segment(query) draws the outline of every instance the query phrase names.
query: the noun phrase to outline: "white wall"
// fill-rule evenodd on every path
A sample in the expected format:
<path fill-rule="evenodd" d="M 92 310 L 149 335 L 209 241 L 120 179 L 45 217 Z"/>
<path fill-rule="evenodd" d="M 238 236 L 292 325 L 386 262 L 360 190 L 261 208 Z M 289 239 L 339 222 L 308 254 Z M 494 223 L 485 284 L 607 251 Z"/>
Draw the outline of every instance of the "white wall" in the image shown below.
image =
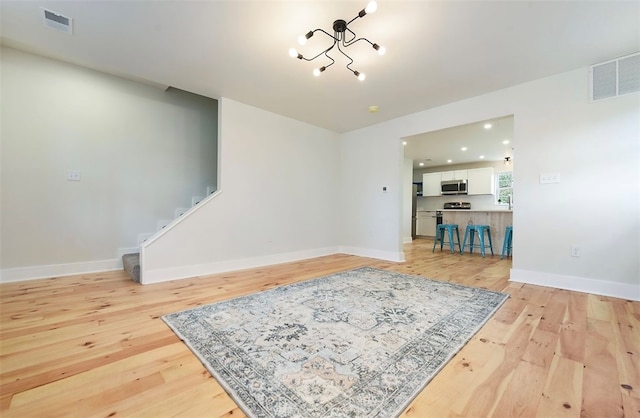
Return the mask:
<path fill-rule="evenodd" d="M 400 220 L 402 207 L 395 199 L 384 199 L 376 192 L 381 183 L 389 183 L 401 188 L 403 176 L 399 167 L 404 159 L 399 144 L 402 137 L 511 114 L 515 115 L 514 138 L 514 193 L 516 197 L 514 216 L 514 251 L 511 279 L 640 300 L 640 183 L 639 179 L 640 143 L 640 97 L 638 93 L 595 103 L 588 102 L 588 70 L 584 68 L 410 115 L 343 135 L 343 167 L 353 167 L 342 180 L 345 209 L 344 244 L 398 252 L 402 229 L 380 226 L 382 218 L 393 225 L 396 218 Z M 560 172 L 560 184 L 539 184 L 539 174 L 547 172 Z M 582 257 L 570 257 L 571 245 L 580 245 Z M 349 191 L 354 189 L 361 192 L 350 197 Z"/>
<path fill-rule="evenodd" d="M 402 219 L 403 243 L 408 243 L 412 242 L 412 232 L 411 228 L 412 224 L 412 208 L 414 195 L 413 188 L 413 161 L 405 157 L 403 165 L 403 192 L 402 190 L 403 207 L 402 211 L 403 215 Z"/>
<path fill-rule="evenodd" d="M 521 86 L 518 92 L 522 100 L 515 119 L 516 159 L 525 163 L 514 164 L 516 183 L 516 202 L 518 210 L 514 214 L 514 226 L 524 237 L 517 248 L 519 253 L 512 277 L 517 280 L 537 282 L 561 287 L 594 289 L 595 293 L 614 294 L 621 297 L 640 299 L 640 93 L 594 103 L 587 101 L 588 71 L 584 69 Z M 560 173 L 560 184 L 539 184 L 539 174 L 549 172 Z M 582 258 L 569 257 L 569 249 L 573 245 L 581 246 Z M 536 276 L 530 272 L 544 273 Z"/>
<path fill-rule="evenodd" d="M 295 260 L 338 252 L 339 182 L 341 175 L 339 161 L 338 134 L 227 99 L 223 98 L 220 103 L 220 192 L 158 240 L 143 247 L 142 282 L 148 283 Z"/>
<path fill-rule="evenodd" d="M 639 300 L 640 252 L 640 158 L 639 93 L 591 104 L 587 98 L 588 71 L 584 68 L 421 112 L 340 135 L 226 99 L 221 102 L 220 150 L 222 154 L 220 193 L 162 237 L 145 246 L 143 280 L 149 282 L 309 257 L 338 251 L 393 260 L 403 260 L 402 243 L 405 226 L 403 193 L 404 165 L 401 137 L 514 114 L 515 237 L 512 279 Z M 191 136 L 191 119 L 198 123 L 201 113 L 181 107 L 153 88 L 4 48 L 2 52 L 2 278 L 10 267 L 79 262 L 113 257 L 116 247 L 130 245 L 131 225 L 145 224 L 137 217 L 145 202 L 167 197 L 144 191 L 155 186 L 166 189 L 157 177 L 172 164 L 162 159 L 181 149 L 170 138 Z M 539 173 L 559 172 L 560 184 L 539 185 Z M 67 168 L 83 170 L 80 184 L 65 181 Z M 569 257 L 570 246 L 580 245 L 582 257 Z M 161 216 L 151 206 L 142 215 Z M 128 189 L 132 179 L 143 188 Z M 160 143 L 164 152 L 153 153 Z"/>
<path fill-rule="evenodd" d="M 341 171 L 340 185 L 341 193 L 340 241 L 343 252 L 357 255 L 373 257 L 395 261 L 404 261 L 404 255 L 402 248 L 403 202 L 403 182 L 404 165 L 402 146 L 398 136 L 394 134 L 393 129 L 384 129 L 392 125 L 384 124 L 373 127 L 342 134 L 340 143 Z M 382 191 L 385 186 L 387 191 Z"/>
<path fill-rule="evenodd" d="M 191 196 L 204 194 L 208 185 L 216 186 L 217 164 L 217 101 L 177 90 L 169 91 L 4 47 L 1 51 L 2 66 L 1 151 L 1 264 L 3 281 L 122 268 L 117 252 L 121 248 L 136 247 L 138 233 L 156 232 L 158 219 L 173 219 L 175 208 L 190 205 Z M 66 181 L 67 169 L 80 169 L 81 182 Z"/>

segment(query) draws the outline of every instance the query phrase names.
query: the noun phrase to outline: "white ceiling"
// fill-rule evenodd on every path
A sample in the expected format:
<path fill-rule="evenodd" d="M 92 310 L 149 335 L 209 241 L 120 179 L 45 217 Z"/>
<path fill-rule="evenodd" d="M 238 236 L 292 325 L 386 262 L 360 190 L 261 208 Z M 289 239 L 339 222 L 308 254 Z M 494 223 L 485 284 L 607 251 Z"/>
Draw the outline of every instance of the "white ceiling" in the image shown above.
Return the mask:
<path fill-rule="evenodd" d="M 354 22 L 350 26 L 357 34 L 385 46 L 388 52 L 381 58 L 370 48 L 350 47 L 356 69 L 368 75 L 362 83 L 343 67 L 347 62 L 341 58 L 319 78 L 310 73 L 318 64 L 289 58 L 288 53 L 299 35 L 317 27 L 332 33 L 332 21 L 339 19 L 349 20 L 365 7 L 367 1 L 164 1 L 160 0 L 122 1 L 77 0 L 73 1 L 17 1 L 1 0 L 1 41 L 7 45 L 129 78 L 178 88 L 214 98 L 226 97 L 338 132 L 349 131 L 422 110 L 628 54 L 640 50 L 640 1 L 428 1 L 378 0 L 378 11 Z M 74 34 L 68 35 L 43 26 L 42 6 L 74 19 Z M 309 55 L 326 47 L 328 39 L 316 34 L 300 52 Z M 374 114 L 368 112 L 369 105 L 379 105 L 380 111 Z"/>
<path fill-rule="evenodd" d="M 436 131 L 411 136 L 404 138 L 404 156 L 413 160 L 413 167 L 417 169 L 489 161 L 504 161 L 505 157 L 513 158 L 512 146 L 513 128 L 513 116 L 506 116 Z M 485 128 L 485 124 L 490 124 L 490 128 Z"/>

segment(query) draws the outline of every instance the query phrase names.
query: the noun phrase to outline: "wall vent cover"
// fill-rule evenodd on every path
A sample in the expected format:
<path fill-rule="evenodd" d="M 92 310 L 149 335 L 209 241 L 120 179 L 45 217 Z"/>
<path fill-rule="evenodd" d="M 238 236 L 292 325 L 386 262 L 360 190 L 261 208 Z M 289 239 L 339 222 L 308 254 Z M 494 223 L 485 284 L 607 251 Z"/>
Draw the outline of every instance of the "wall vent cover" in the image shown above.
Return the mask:
<path fill-rule="evenodd" d="M 47 27 L 70 34 L 72 34 L 72 18 L 63 15 L 53 11 L 42 8 L 44 23 Z"/>
<path fill-rule="evenodd" d="M 590 67 L 590 100 L 595 101 L 640 91 L 640 52 L 612 60 L 596 64 Z"/>

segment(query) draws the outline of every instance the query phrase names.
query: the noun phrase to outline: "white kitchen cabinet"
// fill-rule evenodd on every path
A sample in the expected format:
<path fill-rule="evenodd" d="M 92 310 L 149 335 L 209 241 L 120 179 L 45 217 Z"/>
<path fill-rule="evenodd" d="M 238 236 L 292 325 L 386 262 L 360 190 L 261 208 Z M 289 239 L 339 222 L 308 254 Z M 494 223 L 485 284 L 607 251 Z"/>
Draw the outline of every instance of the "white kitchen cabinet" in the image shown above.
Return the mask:
<path fill-rule="evenodd" d="M 451 170 L 453 171 L 449 171 L 443 172 L 441 174 L 441 181 L 460 180 L 467 180 L 468 172 L 468 170 Z"/>
<path fill-rule="evenodd" d="M 435 211 L 428 211 L 422 212 L 422 211 L 417 213 L 416 235 L 420 236 L 424 236 L 435 237 L 435 230 L 437 222 L 436 213 Z"/>
<path fill-rule="evenodd" d="M 441 172 L 435 173 L 423 173 L 423 196 L 441 196 Z"/>
<path fill-rule="evenodd" d="M 446 172 L 441 172 L 441 181 L 446 181 L 455 180 L 455 171 L 444 171 Z"/>
<path fill-rule="evenodd" d="M 468 195 L 491 195 L 495 194 L 495 188 L 494 169 L 491 167 L 472 169 L 467 170 L 467 176 L 468 180 L 467 185 L 467 189 Z"/>

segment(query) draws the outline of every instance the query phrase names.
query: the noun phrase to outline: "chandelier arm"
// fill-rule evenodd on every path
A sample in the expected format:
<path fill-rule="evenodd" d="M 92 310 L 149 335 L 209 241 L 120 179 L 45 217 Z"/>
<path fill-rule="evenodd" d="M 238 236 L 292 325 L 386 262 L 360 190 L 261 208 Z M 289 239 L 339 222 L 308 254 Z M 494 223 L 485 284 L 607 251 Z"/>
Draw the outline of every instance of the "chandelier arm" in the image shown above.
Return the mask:
<path fill-rule="evenodd" d="M 330 50 L 326 50 L 324 53 L 324 55 L 332 61 L 331 64 L 325 66 L 324 65 L 325 69 L 329 67 L 335 63 L 335 60 L 328 55 L 328 51 Z M 330 49 L 334 47 L 329 48 Z"/>
<path fill-rule="evenodd" d="M 303 56 L 300 56 L 300 59 L 302 59 L 306 61 L 312 61 L 319 57 L 320 55 L 325 54 L 331 50 L 338 43 L 338 39 L 334 36 L 332 35 L 320 28 L 319 28 L 312 31 L 314 33 L 319 31 L 325 34 L 329 37 L 333 39 L 333 43 L 331 46 L 317 54 L 317 55 L 311 58 L 307 58 Z"/>
<path fill-rule="evenodd" d="M 348 22 L 347 21 L 347 25 L 351 24 L 352 22 L 361 17 L 360 15 L 356 15 L 355 17 Z"/>
<path fill-rule="evenodd" d="M 366 38 L 362 37 L 357 39 L 353 39 L 356 37 L 354 35 L 354 38 L 346 43 L 344 41 L 343 43 L 346 47 L 350 46 L 360 41 L 364 41 L 368 42 L 371 46 L 374 46 L 374 43 L 370 41 Z"/>
<path fill-rule="evenodd" d="M 353 72 L 355 74 L 356 71 L 351 68 L 350 65 L 353 64 L 354 60 L 341 49 L 339 43 L 338 46 L 338 51 L 339 51 L 346 57 L 350 60 L 349 64 L 346 65 L 346 68 Z"/>
<path fill-rule="evenodd" d="M 324 30 L 320 28 L 313 30 L 313 34 L 314 33 L 318 31 L 323 33 L 331 38 L 335 40 L 337 40 L 337 38 L 333 35 L 330 34 Z"/>
<path fill-rule="evenodd" d="M 333 22 L 333 35 L 320 28 L 314 30 L 309 32 L 304 36 L 307 40 L 312 37 L 315 32 L 321 32 L 334 40 L 332 45 L 311 58 L 306 58 L 292 47 L 288 53 L 294 58 L 302 59 L 306 61 L 312 61 L 316 59 L 321 55 L 325 55 L 331 62 L 329 65 L 316 68 L 313 73 L 317 77 L 330 66 L 336 62 L 328 53 L 337 45 L 338 51 L 350 61 L 345 67 L 350 71 L 354 73 L 361 81 L 365 79 L 365 75 L 350 67 L 355 61 L 343 50 L 348 47 L 361 41 L 365 41 L 371 45 L 380 55 L 384 55 L 385 49 L 377 44 L 363 37 L 358 38 L 358 35 L 347 27 L 356 20 L 365 16 L 366 14 L 375 12 L 377 7 L 375 1 L 371 1 L 368 5 L 349 21 L 338 19 Z M 301 37 L 300 45 L 304 45 L 305 39 Z"/>
<path fill-rule="evenodd" d="M 354 40 L 357 36 L 354 32 L 347 27 L 346 29 L 345 27 L 345 32 L 343 35 L 342 40 L 343 46 L 348 47 Z M 346 37 L 346 31 L 348 31 L 352 36 L 350 40 L 347 40 Z"/>
<path fill-rule="evenodd" d="M 338 41 L 334 39 L 334 43 L 328 48 L 322 51 L 318 54 L 312 58 L 301 57 L 306 61 L 312 61 L 319 57 L 321 55 L 325 54 L 325 55 L 332 49 L 336 46 L 337 42 Z"/>

